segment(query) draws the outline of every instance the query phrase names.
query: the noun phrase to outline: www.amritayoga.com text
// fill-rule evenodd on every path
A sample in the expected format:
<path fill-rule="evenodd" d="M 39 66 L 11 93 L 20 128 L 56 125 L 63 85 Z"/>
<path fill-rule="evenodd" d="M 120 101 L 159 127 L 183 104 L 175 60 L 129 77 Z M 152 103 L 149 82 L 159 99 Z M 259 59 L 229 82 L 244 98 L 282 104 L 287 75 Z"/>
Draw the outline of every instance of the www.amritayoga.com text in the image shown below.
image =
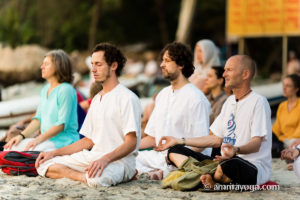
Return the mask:
<path fill-rule="evenodd" d="M 228 184 L 224 185 L 220 184 L 215 184 L 213 189 L 216 190 L 222 190 L 227 191 L 231 190 L 240 191 L 252 191 L 250 192 L 261 190 L 280 190 L 280 186 L 278 185 L 246 185 Z M 205 188 L 209 188 L 209 186 L 205 186 Z"/>

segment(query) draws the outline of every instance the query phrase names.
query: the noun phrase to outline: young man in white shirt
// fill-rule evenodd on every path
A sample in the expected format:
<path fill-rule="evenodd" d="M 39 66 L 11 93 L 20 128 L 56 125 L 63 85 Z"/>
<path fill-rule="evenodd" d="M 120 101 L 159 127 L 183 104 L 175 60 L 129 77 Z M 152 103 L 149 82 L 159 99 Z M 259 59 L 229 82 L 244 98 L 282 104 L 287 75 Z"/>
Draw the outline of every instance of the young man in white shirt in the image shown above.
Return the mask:
<path fill-rule="evenodd" d="M 169 152 L 169 159 L 177 166 L 181 166 L 189 155 L 200 161 L 204 160 L 203 155 L 192 151 L 182 146 L 175 144 L 180 144 L 203 148 L 208 147 L 221 147 L 222 152 L 222 156 L 216 156 L 215 160 L 220 162 L 213 177 L 207 174 L 201 176 L 201 181 L 205 187 L 213 188 L 215 182 L 222 183 L 247 184 L 247 185 L 262 184 L 268 181 L 271 175 L 271 148 L 272 140 L 271 114 L 269 105 L 266 98 L 252 91 L 250 87 L 250 83 L 256 72 L 256 64 L 249 56 L 243 55 L 237 55 L 228 59 L 225 66 L 225 71 L 223 75 L 225 79 L 225 86 L 232 89 L 233 93 L 224 104 L 221 112 L 210 128 L 210 135 L 205 137 L 180 139 L 172 137 L 163 137 L 161 140 L 157 150 L 164 150 L 170 147 Z"/>
<path fill-rule="evenodd" d="M 185 45 L 177 42 L 174 42 L 167 45 L 161 52 L 162 58 L 162 62 L 160 66 L 164 77 L 170 81 L 171 85 L 165 88 L 156 96 L 155 107 L 152 113 L 145 129 L 146 136 L 141 141 L 140 149 L 143 149 L 156 146 L 162 136 L 187 137 L 191 137 L 189 138 L 204 136 L 208 134 L 209 122 L 210 104 L 202 92 L 196 87 L 188 81 L 188 77 L 192 74 L 194 70 L 192 54 L 189 48 Z M 151 149 L 150 151 L 140 151 L 137 160 L 137 169 L 139 173 L 143 173 L 152 171 L 157 173 L 151 173 L 151 179 L 160 179 L 169 172 L 169 168 L 165 160 L 168 151 L 160 152 Z M 211 148 L 207 149 L 197 149 L 207 155 L 211 155 Z"/>
<path fill-rule="evenodd" d="M 135 173 L 135 159 L 139 145 L 141 133 L 140 127 L 141 121 L 141 107 L 140 102 L 135 94 L 123 86 L 119 84 L 118 78 L 126 61 L 126 59 L 118 48 L 108 43 L 99 43 L 93 50 L 91 63 L 92 65 L 92 72 L 96 82 L 102 83 L 103 89 L 93 99 L 88 113 L 80 131 L 85 137 L 78 141 L 68 146 L 58 149 L 54 151 L 40 154 L 36 162 L 36 167 L 40 175 L 56 179 L 65 177 L 74 180 L 86 183 L 90 186 L 109 186 L 131 180 Z"/>

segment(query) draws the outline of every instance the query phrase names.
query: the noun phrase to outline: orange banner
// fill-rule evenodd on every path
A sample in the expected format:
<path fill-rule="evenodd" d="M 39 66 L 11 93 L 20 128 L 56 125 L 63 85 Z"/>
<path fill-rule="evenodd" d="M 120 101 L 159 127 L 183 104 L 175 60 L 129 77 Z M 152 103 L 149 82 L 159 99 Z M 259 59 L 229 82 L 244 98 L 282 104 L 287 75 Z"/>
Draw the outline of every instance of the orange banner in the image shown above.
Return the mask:
<path fill-rule="evenodd" d="M 271 36 L 294 35 L 300 35 L 300 0 L 227 0 L 227 37 L 248 37 Z"/>

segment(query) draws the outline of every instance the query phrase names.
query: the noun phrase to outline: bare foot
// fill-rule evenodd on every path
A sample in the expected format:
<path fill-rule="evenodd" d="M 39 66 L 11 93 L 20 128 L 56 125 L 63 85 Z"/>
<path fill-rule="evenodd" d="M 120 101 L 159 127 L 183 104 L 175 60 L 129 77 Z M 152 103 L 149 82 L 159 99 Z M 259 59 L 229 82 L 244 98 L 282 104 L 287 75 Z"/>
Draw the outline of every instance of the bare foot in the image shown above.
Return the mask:
<path fill-rule="evenodd" d="M 149 172 L 150 178 L 152 180 L 162 180 L 163 178 L 163 171 L 161 170 L 155 170 L 157 171 L 153 171 Z"/>
<path fill-rule="evenodd" d="M 216 183 L 212 180 L 212 176 L 208 174 L 204 174 L 206 175 L 202 175 L 200 178 L 201 181 L 204 186 L 205 189 L 213 189 L 215 184 Z"/>
<path fill-rule="evenodd" d="M 295 163 L 289 163 L 288 165 L 287 163 L 287 168 L 289 171 L 293 171 L 293 164 Z"/>
<path fill-rule="evenodd" d="M 81 173 L 79 177 L 80 182 L 87 184 L 86 175 L 85 173 Z"/>

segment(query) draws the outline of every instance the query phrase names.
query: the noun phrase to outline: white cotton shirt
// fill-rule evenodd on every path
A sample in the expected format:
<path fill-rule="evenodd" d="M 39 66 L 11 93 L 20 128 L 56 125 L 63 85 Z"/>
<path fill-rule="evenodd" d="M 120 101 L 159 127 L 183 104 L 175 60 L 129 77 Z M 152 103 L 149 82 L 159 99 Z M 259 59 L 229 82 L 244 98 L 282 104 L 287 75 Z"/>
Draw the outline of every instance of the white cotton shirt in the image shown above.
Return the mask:
<path fill-rule="evenodd" d="M 96 152 L 103 155 L 104 154 L 111 152 L 124 143 L 125 139 L 125 135 L 130 132 L 135 132 L 137 137 L 137 143 L 136 148 L 131 154 L 137 155 L 137 151 L 139 147 L 141 135 L 141 105 L 139 100 L 137 96 L 123 85 L 119 84 L 111 91 L 102 96 L 102 100 L 99 93 L 93 99 L 90 107 L 84 122 L 80 131 L 80 133 L 93 141 L 94 145 L 91 151 Z"/>
<path fill-rule="evenodd" d="M 173 136 L 179 138 L 185 137 L 186 138 L 191 138 L 204 136 L 208 135 L 209 131 L 209 124 L 210 104 L 204 94 L 196 87 L 193 84 L 189 83 L 177 90 L 173 91 L 171 86 L 166 87 L 160 92 L 156 98 L 154 111 L 152 113 L 145 129 L 145 133 L 155 138 L 157 145 L 162 136 Z M 202 153 L 210 156 L 211 152 L 211 148 L 208 148 L 204 150 L 203 149 Z"/>
<path fill-rule="evenodd" d="M 271 155 L 272 135 L 271 114 L 270 107 L 265 97 L 262 96 L 252 91 L 247 97 L 237 102 L 236 103 L 234 95 L 230 96 L 224 104 L 220 114 L 211 126 L 210 129 L 216 136 L 223 138 L 223 143 L 231 143 L 235 146 L 241 146 L 250 142 L 251 138 L 256 136 L 264 138 L 261 144 L 261 146 L 258 152 L 249 154 L 239 154 L 240 157 L 248 161 L 256 166 L 258 171 L 257 178 L 257 184 L 262 184 L 269 181 L 271 175 L 272 161 Z"/>

